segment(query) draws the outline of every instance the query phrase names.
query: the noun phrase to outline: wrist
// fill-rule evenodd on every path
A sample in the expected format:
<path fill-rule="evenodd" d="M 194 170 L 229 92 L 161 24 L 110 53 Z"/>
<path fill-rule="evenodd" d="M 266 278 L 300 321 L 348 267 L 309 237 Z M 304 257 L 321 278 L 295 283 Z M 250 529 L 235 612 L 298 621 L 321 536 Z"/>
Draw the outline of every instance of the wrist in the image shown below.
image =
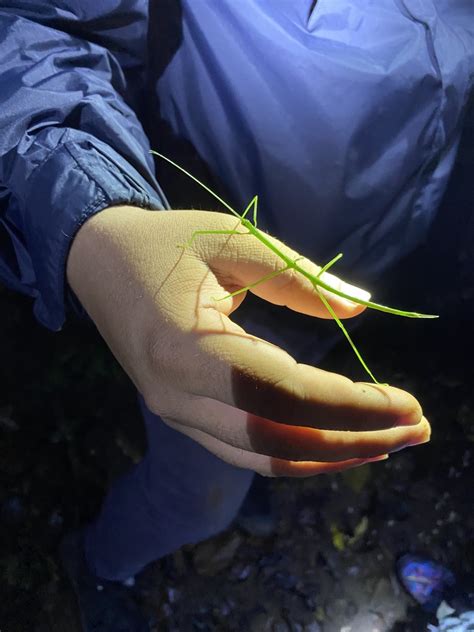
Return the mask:
<path fill-rule="evenodd" d="M 102 271 L 112 269 L 111 247 L 120 240 L 120 235 L 125 225 L 129 223 L 131 217 L 135 222 L 139 216 L 151 212 L 138 207 L 122 206 L 106 207 L 88 219 L 78 230 L 71 243 L 66 264 L 66 281 L 74 294 L 85 307 L 85 296 L 90 285 L 96 285 Z"/>
<path fill-rule="evenodd" d="M 80 271 L 85 260 L 99 251 L 110 238 L 113 233 L 120 230 L 120 226 L 125 219 L 133 215 L 149 213 L 150 211 L 137 207 L 127 206 L 120 206 L 106 207 L 86 220 L 86 222 L 80 226 L 71 243 L 67 261 L 66 273 L 67 281 L 71 284 L 71 277 L 75 278 Z"/>

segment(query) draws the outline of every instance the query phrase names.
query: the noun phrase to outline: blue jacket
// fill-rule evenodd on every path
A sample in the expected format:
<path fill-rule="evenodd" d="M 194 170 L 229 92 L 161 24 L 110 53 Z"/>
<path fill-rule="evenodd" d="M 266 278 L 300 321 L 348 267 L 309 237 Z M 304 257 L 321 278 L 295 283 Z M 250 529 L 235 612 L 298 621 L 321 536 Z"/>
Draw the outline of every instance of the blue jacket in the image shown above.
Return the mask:
<path fill-rule="evenodd" d="M 65 320 L 65 261 L 73 235 L 87 218 L 109 205 L 123 203 L 162 210 L 168 203 L 155 178 L 149 143 L 155 117 L 165 123 L 172 137 L 193 147 L 236 205 L 242 209 L 256 192 L 260 197 L 259 226 L 283 238 L 296 249 L 322 263 L 342 249 L 348 267 L 373 278 L 421 240 L 440 201 L 454 160 L 466 103 L 474 81 L 474 0 L 275 0 L 188 0 L 154 3 L 166 9 L 149 15 L 147 0 L 4 0 L 0 5 L 0 281 L 33 297 L 37 319 L 55 331 Z M 160 44 L 172 38 L 171 53 L 158 74 L 151 73 Z"/>

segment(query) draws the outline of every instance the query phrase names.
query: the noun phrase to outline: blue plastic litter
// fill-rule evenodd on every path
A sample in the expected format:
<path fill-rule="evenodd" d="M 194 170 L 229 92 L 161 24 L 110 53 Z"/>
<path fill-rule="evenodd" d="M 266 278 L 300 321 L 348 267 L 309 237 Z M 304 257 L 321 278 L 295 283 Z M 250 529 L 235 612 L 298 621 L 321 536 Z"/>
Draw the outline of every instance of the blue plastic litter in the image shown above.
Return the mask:
<path fill-rule="evenodd" d="M 435 612 L 442 601 L 446 590 L 455 584 L 455 578 L 453 573 L 440 564 L 428 559 L 407 554 L 400 558 L 397 564 L 397 570 L 400 581 L 409 594 L 426 610 L 430 612 Z"/>

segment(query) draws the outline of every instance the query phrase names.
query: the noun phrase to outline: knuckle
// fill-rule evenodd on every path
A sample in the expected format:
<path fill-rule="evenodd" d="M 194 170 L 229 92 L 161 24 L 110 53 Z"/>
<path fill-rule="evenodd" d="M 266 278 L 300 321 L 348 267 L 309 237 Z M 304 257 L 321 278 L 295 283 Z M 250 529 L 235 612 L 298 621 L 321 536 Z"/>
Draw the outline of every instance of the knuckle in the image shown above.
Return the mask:
<path fill-rule="evenodd" d="M 300 282 L 299 274 L 294 268 L 290 268 L 290 269 L 282 273 L 279 278 L 279 288 L 278 288 L 281 293 L 291 293 L 294 289 L 296 285 Z M 277 266 L 274 267 L 278 270 Z"/>

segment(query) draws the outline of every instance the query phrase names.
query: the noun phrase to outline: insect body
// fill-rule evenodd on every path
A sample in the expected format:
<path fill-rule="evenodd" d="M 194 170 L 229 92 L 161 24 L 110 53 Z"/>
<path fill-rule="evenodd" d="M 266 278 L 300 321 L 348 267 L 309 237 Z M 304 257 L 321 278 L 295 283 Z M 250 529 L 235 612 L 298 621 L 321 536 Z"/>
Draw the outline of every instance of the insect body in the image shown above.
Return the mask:
<path fill-rule="evenodd" d="M 164 155 L 152 150 L 153 154 L 170 164 L 198 184 L 228 209 L 235 216 L 239 219 L 239 223 L 247 231 L 233 230 L 211 230 L 195 231 L 184 247 L 191 245 L 199 235 L 210 234 L 245 235 L 251 234 L 280 258 L 284 264 L 281 268 L 249 285 L 216 300 L 223 300 L 240 294 L 290 269 L 294 270 L 309 280 L 330 314 L 342 331 L 359 361 L 375 384 L 380 384 L 367 365 L 345 327 L 321 291 L 321 289 L 366 307 L 387 313 L 410 318 L 418 318 L 431 319 L 439 317 L 437 316 L 402 310 L 380 304 L 351 295 L 324 282 L 321 277 L 323 273 L 330 269 L 343 256 L 341 252 L 323 266 L 316 276 L 297 264 L 303 257 L 294 259 L 290 258 L 283 252 L 269 239 L 267 235 L 257 228 L 258 195 L 254 196 L 241 215 L 222 198 L 189 172 L 171 159 Z M 252 210 L 252 221 L 246 217 Z"/>

